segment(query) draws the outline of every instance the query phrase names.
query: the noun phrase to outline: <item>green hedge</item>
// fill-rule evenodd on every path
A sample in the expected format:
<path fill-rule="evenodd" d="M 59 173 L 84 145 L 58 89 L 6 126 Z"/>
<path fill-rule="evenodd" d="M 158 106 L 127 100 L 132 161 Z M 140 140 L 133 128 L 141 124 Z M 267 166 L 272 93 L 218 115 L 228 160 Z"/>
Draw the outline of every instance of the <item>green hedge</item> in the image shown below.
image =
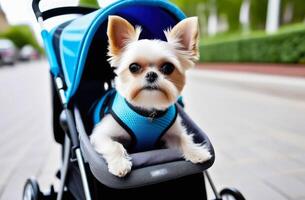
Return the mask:
<path fill-rule="evenodd" d="M 214 39 L 206 42 L 202 41 L 200 48 L 201 52 L 201 62 L 256 62 L 279 63 L 305 63 L 305 28 L 303 24 L 303 27 L 292 30 L 288 29 L 284 29 L 278 33 L 273 35 L 266 35 L 261 33 L 244 38 L 239 36 L 241 38 L 230 38 L 226 40 L 222 38 L 222 39 L 218 41 Z"/>

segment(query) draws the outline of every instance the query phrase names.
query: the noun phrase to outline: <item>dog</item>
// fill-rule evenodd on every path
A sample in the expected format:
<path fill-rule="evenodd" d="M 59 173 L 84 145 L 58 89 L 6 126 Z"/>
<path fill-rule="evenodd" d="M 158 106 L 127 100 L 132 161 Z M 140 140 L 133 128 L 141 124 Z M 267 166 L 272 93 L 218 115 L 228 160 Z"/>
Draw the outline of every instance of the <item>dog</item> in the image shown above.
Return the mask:
<path fill-rule="evenodd" d="M 132 165 L 131 159 L 123 145 L 120 141 L 128 141 L 131 145 L 136 137 L 138 143 L 143 143 L 144 149 L 138 148 L 138 151 L 147 150 L 153 146 L 156 138 L 162 141 L 166 148 L 171 148 L 178 149 L 187 161 L 194 163 L 201 163 L 211 158 L 211 154 L 205 145 L 194 143 L 192 135 L 187 133 L 186 129 L 183 125 L 180 117 L 176 113 L 175 105 L 185 84 L 185 71 L 194 66 L 199 57 L 198 45 L 199 41 L 198 18 L 194 17 L 187 18 L 181 21 L 171 29 L 164 30 L 167 41 L 142 39 L 139 39 L 142 29 L 138 26 L 135 27 L 122 17 L 116 16 L 109 16 L 107 34 L 109 42 L 108 52 L 110 65 L 116 67 L 116 71 L 115 85 L 116 93 L 112 108 L 114 114 L 106 114 L 99 123 L 95 126 L 91 135 L 90 140 L 95 150 L 104 157 L 108 165 L 109 172 L 118 177 L 123 177 L 131 171 Z M 120 114 L 132 123 L 131 127 L 122 126 L 122 120 L 118 120 Z M 165 132 L 154 136 L 154 127 L 149 124 L 157 123 L 161 131 Z M 130 134 L 133 130 L 141 133 L 137 136 Z M 136 120 L 131 120 L 129 115 L 136 116 Z M 160 122 L 159 118 L 164 118 L 166 122 Z M 135 113 L 129 114 L 123 109 L 130 111 Z M 162 124 L 166 124 L 164 128 Z"/>

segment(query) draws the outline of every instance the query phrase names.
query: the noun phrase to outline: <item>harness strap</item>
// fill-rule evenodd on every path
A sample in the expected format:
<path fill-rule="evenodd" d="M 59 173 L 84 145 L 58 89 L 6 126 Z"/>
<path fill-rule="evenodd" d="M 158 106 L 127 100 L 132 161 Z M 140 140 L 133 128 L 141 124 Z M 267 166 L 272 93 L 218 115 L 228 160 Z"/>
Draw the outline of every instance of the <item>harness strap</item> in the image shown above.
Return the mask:
<path fill-rule="evenodd" d="M 135 152 L 139 152 L 151 150 L 156 148 L 159 142 L 162 137 L 168 130 L 173 124 L 176 120 L 177 116 L 177 109 L 175 104 L 169 107 L 162 115 L 152 118 L 141 114 L 135 111 L 128 103 L 125 98 L 113 89 L 113 90 L 108 91 L 98 103 L 95 110 L 94 115 L 94 123 L 96 124 L 107 114 L 111 114 L 116 121 L 129 133 L 132 138 L 130 151 Z"/>
<path fill-rule="evenodd" d="M 160 117 L 154 118 L 147 117 L 140 114 L 136 112 L 131 108 L 123 97 L 117 93 L 114 98 L 113 103 L 110 107 L 110 113 L 114 118 L 131 136 L 133 140 L 132 147 L 133 152 L 145 151 L 155 149 L 157 144 L 160 140 L 164 134 L 172 125 L 175 121 L 177 116 L 177 109 L 175 105 L 170 106 L 167 110 L 165 114 Z"/>
<path fill-rule="evenodd" d="M 98 102 L 94 111 L 93 121 L 95 125 L 96 124 L 99 123 L 102 118 L 107 114 L 109 114 L 109 108 L 112 104 L 111 102 L 113 99 L 116 93 L 114 89 L 110 89 L 112 90 L 108 90 L 103 96 L 99 102 Z"/>

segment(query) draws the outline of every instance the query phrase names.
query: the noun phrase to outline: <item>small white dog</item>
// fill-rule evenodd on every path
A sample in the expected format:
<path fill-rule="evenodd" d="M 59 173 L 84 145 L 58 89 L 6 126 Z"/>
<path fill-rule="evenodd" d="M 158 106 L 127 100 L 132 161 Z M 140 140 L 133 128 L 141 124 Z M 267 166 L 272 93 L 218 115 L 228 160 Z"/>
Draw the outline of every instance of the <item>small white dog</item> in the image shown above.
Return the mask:
<path fill-rule="evenodd" d="M 180 95 L 185 83 L 185 71 L 194 66 L 199 57 L 198 44 L 199 35 L 198 28 L 198 21 L 197 17 L 193 17 L 185 19 L 180 22 L 170 30 L 164 31 L 167 41 L 155 40 L 139 39 L 141 32 L 141 27 L 134 28 L 129 22 L 118 16 L 110 16 L 108 20 L 108 29 L 107 33 L 109 40 L 109 61 L 111 65 L 117 67 L 115 85 L 117 94 L 114 101 L 112 110 L 116 110 L 117 114 L 110 113 L 105 115 L 101 121 L 96 125 L 90 138 L 92 144 L 97 152 L 101 154 L 107 162 L 109 171 L 116 176 L 123 177 L 131 170 L 132 165 L 130 157 L 120 141 L 128 141 L 132 144 L 137 143 L 141 143 L 145 146 L 143 150 L 148 150 L 149 146 L 155 144 L 156 141 L 148 141 L 152 138 L 155 140 L 161 140 L 167 148 L 175 148 L 181 151 L 185 159 L 194 163 L 201 163 L 207 160 L 212 156 L 204 145 L 196 144 L 193 141 L 192 135 L 187 134 L 186 130 L 181 121 L 181 118 L 175 114 L 176 108 L 174 105 Z M 131 127 L 122 126 L 122 120 L 118 119 L 118 115 L 128 118 L 125 123 L 129 123 L 130 119 L 125 116 L 125 108 L 136 112 L 137 118 L 132 123 Z M 149 123 L 155 122 L 158 124 L 160 132 L 166 132 L 155 136 Z M 141 132 L 139 137 L 131 132 Z M 143 130 L 133 130 L 134 126 L 139 129 Z M 162 122 L 161 118 L 164 118 L 166 122 Z M 140 152 L 142 147 L 137 147 Z M 115 107 L 117 101 L 119 105 Z"/>

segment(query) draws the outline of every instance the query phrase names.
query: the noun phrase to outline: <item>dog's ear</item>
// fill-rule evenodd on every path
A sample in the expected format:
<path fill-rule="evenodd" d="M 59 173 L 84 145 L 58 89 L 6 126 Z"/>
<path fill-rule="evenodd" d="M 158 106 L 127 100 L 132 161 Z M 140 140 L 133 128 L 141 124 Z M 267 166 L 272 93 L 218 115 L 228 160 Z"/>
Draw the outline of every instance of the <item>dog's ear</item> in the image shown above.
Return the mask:
<path fill-rule="evenodd" d="M 179 49 L 189 52 L 192 60 L 196 62 L 199 58 L 199 47 L 198 49 L 199 43 L 199 28 L 198 17 L 191 17 L 185 19 L 181 21 L 170 30 L 169 30 L 165 32 L 168 42 L 176 44 Z"/>
<path fill-rule="evenodd" d="M 141 30 L 141 29 L 137 27 L 136 29 L 126 20 L 124 18 L 117 16 L 109 16 L 108 19 L 108 24 L 107 33 L 109 41 L 109 49 L 110 53 L 112 56 L 116 56 L 120 54 L 122 49 L 130 42 L 138 40 Z"/>

